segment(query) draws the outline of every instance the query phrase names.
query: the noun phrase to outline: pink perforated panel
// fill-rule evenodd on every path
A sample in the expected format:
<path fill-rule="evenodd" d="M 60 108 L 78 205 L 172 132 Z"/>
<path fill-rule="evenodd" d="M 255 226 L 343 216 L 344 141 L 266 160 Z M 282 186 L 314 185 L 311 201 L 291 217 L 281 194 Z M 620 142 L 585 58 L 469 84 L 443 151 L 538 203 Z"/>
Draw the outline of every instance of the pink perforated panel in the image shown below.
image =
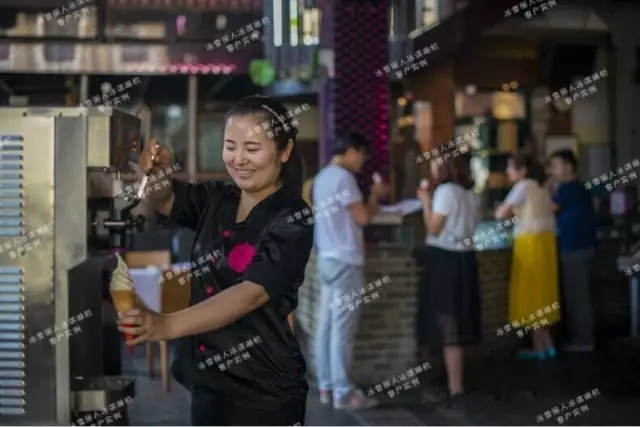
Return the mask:
<path fill-rule="evenodd" d="M 370 188 L 372 172 L 377 171 L 388 181 L 389 154 L 388 139 L 388 111 L 389 83 L 386 77 L 376 77 L 375 70 L 380 68 L 388 62 L 388 5 L 383 1 L 373 4 L 367 2 L 348 0 L 335 0 L 334 43 L 335 76 L 334 93 L 334 118 L 337 132 L 351 131 L 360 133 L 369 139 L 373 145 L 372 157 L 359 178 L 360 184 L 365 189 Z"/>

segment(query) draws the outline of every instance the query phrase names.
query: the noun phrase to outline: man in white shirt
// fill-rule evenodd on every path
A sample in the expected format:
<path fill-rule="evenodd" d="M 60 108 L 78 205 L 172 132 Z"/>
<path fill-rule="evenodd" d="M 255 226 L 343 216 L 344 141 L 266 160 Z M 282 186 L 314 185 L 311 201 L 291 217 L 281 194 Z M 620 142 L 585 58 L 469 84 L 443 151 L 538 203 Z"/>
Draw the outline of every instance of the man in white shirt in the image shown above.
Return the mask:
<path fill-rule="evenodd" d="M 383 184 L 373 184 L 369 200 L 365 202 L 354 175 L 361 171 L 367 157 L 369 142 L 361 136 L 353 134 L 337 138 L 331 163 L 320 171 L 315 178 L 313 188 L 313 204 L 317 214 L 315 228 L 315 245 L 318 255 L 318 273 L 321 284 L 320 315 L 316 337 L 316 360 L 321 402 L 328 405 L 332 402 L 335 409 L 361 409 L 376 406 L 379 402 L 375 399 L 368 397 L 349 380 L 348 376 L 352 355 L 353 339 L 359 320 L 359 307 L 351 311 L 343 298 L 365 285 L 364 268 L 365 253 L 364 248 L 363 227 L 369 224 L 378 210 L 380 197 L 386 193 L 387 186 Z"/>

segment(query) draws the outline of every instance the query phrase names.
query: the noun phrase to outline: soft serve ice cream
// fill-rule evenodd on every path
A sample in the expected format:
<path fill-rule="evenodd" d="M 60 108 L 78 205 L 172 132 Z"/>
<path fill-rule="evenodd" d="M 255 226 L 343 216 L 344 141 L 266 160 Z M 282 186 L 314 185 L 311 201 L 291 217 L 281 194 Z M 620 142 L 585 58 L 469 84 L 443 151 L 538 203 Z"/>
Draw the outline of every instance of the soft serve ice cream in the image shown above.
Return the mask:
<path fill-rule="evenodd" d="M 133 282 L 130 274 L 129 269 L 125 262 L 119 254 L 116 254 L 117 264 L 117 268 L 113 271 L 110 286 L 110 292 L 122 292 L 127 291 L 135 294 L 133 286 Z"/>

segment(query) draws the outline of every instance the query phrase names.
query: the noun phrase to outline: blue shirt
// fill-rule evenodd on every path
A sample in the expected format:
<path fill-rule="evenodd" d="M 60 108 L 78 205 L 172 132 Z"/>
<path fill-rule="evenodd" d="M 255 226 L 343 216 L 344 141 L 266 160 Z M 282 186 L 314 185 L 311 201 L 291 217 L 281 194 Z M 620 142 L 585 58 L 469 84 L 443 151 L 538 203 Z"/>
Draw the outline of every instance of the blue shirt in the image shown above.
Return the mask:
<path fill-rule="evenodd" d="M 557 214 L 557 221 L 559 245 L 561 251 L 569 251 L 585 249 L 595 247 L 596 243 L 596 230 L 597 226 L 596 217 L 591 194 L 578 179 L 560 185 L 554 197 L 554 202 L 559 206 L 559 210 Z"/>

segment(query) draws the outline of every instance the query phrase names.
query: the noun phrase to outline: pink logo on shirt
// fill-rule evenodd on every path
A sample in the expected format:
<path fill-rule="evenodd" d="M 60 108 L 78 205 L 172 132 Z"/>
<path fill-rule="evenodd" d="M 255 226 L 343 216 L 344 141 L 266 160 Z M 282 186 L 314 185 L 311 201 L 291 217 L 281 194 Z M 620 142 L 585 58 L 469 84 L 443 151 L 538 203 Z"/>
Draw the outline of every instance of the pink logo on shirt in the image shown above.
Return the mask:
<path fill-rule="evenodd" d="M 246 242 L 233 246 L 227 257 L 227 262 L 230 268 L 237 273 L 241 273 L 245 271 L 245 270 L 252 260 L 256 252 L 255 248 Z"/>
<path fill-rule="evenodd" d="M 223 232 L 223 236 L 226 238 L 230 236 L 231 235 L 231 231 L 229 230 L 224 230 Z"/>

